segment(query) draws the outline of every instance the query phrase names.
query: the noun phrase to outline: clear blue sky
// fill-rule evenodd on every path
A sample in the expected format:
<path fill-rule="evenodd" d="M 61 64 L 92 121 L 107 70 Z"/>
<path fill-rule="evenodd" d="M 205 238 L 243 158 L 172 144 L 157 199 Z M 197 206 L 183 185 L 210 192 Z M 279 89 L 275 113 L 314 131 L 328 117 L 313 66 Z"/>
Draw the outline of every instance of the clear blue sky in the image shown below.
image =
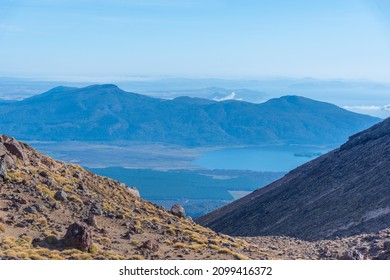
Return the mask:
<path fill-rule="evenodd" d="M 324 1 L 276 0 L 239 1 L 217 0 L 109 0 L 36 0 L 0 0 L 0 75 L 23 77 L 87 77 L 95 76 L 110 77 L 137 76 L 211 77 L 232 78 L 300 77 L 366 79 L 390 82 L 390 0 L 328 0 Z"/>

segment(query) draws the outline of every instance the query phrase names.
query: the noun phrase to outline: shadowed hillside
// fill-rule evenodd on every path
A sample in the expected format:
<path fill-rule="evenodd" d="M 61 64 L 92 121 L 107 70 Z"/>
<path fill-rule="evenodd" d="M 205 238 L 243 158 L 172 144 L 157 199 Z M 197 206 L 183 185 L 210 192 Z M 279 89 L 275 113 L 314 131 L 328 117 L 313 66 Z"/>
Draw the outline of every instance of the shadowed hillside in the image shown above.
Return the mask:
<path fill-rule="evenodd" d="M 200 224 L 231 235 L 247 236 L 270 235 L 285 235 L 310 240 L 324 239 L 378 231 L 390 227 L 390 118 L 364 131 L 350 137 L 349 141 L 339 148 L 301 166 L 290 172 L 282 178 L 267 186 L 252 193 L 245 197 L 217 210 L 197 219 Z"/>

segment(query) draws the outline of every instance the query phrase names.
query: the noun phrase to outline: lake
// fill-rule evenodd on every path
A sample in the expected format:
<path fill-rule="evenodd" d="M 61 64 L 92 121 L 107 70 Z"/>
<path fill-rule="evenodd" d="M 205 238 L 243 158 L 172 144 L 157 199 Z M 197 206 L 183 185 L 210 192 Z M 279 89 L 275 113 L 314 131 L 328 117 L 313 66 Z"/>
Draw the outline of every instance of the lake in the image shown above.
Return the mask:
<path fill-rule="evenodd" d="M 308 146 L 286 145 L 280 145 L 276 146 L 245 147 L 235 148 L 227 148 L 202 152 L 192 163 L 194 165 L 209 169 L 223 169 L 246 170 L 278 172 L 287 172 L 297 167 L 302 164 L 307 162 L 331 150 L 331 147 L 318 147 Z"/>
<path fill-rule="evenodd" d="M 190 170 L 203 169 L 250 170 L 257 171 L 280 172 L 287 172 L 312 159 L 333 149 L 333 147 L 322 147 L 295 145 L 273 145 L 250 147 L 224 148 L 190 148 L 156 144 L 145 144 L 137 142 L 125 142 L 121 143 L 111 142 L 93 143 L 95 142 L 39 142 L 35 141 L 30 143 L 34 148 L 57 159 L 82 165 L 93 168 L 116 167 L 121 167 L 139 169 L 167 170 L 184 169 Z"/>
<path fill-rule="evenodd" d="M 158 144 L 146 144 L 135 142 L 100 142 L 39 142 L 35 141 L 29 143 L 40 151 L 50 155 L 56 159 L 80 164 L 98 174 L 116 179 L 130 186 L 136 186 L 140 191 L 142 197 L 168 209 L 174 204 L 179 203 L 183 205 L 188 215 L 193 217 L 197 217 L 224 205 L 233 200 L 241 197 L 282 177 L 284 173 L 330 150 L 330 147 L 297 146 L 291 145 L 268 146 L 233 148 L 191 148 L 170 146 Z"/>

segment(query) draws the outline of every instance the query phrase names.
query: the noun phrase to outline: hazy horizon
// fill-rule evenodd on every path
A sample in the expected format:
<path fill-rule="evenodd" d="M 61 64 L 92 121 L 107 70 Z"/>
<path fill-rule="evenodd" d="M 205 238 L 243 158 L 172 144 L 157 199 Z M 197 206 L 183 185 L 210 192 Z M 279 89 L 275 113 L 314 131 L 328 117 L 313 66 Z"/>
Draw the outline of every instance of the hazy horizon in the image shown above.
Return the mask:
<path fill-rule="evenodd" d="M 244 2 L 224 0 L 134 0 L 92 1 L 4 0 L 0 12 L 0 99 L 21 99 L 61 85 L 83 86 L 91 84 L 115 83 L 125 90 L 160 97 L 174 97 L 182 91 L 196 97 L 205 96 L 189 90 L 219 87 L 232 91 L 217 98 L 235 98 L 234 90 L 245 89 L 259 91 L 258 96 L 247 101 L 256 102 L 285 95 L 298 95 L 335 104 L 349 110 L 382 117 L 390 117 L 390 16 L 390 2 L 385 0 L 331 0 L 322 2 L 305 0 L 292 1 L 250 0 Z M 247 100 L 239 95 L 237 99 Z"/>
<path fill-rule="evenodd" d="M 198 97 L 220 101 L 230 99 L 241 100 L 256 103 L 264 102 L 270 99 L 288 95 L 297 95 L 321 101 L 332 103 L 350 111 L 383 118 L 390 117 L 390 84 L 363 80 L 346 80 L 342 79 L 322 80 L 308 77 L 299 79 L 290 78 L 254 79 L 250 80 L 228 79 L 211 79 L 181 78 L 145 77 L 141 79 L 102 80 L 98 81 L 93 80 L 65 81 L 13 78 L 0 76 L 0 99 L 9 100 L 19 100 L 45 92 L 57 86 L 65 86 L 82 87 L 94 84 L 103 84 L 112 83 L 129 92 L 135 92 L 158 98 L 170 99 L 180 96 Z"/>

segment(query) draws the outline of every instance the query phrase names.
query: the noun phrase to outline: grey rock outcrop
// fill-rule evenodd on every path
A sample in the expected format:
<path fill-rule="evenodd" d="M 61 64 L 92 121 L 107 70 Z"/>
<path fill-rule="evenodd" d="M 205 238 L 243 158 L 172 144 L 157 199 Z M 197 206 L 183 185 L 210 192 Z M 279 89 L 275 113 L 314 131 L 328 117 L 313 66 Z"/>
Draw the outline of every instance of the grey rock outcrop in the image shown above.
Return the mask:
<path fill-rule="evenodd" d="M 0 135 L 0 156 L 4 155 L 7 151 L 8 152 L 13 155 L 22 160 L 25 161 L 27 160 L 27 156 L 22 146 L 24 144 L 20 142 L 19 142 L 13 138 L 5 135 Z"/>
<path fill-rule="evenodd" d="M 54 200 L 55 199 L 59 201 L 63 201 L 67 200 L 67 195 L 64 191 L 60 191 L 60 190 L 56 192 L 54 196 Z"/>
<path fill-rule="evenodd" d="M 7 172 L 6 168 L 5 163 L 4 163 L 0 161 L 0 177 L 3 177 L 1 178 L 6 179 L 7 177 Z"/>
<path fill-rule="evenodd" d="M 183 207 L 179 204 L 176 204 L 172 206 L 171 211 L 172 214 L 180 218 L 185 218 L 185 211 Z"/>

